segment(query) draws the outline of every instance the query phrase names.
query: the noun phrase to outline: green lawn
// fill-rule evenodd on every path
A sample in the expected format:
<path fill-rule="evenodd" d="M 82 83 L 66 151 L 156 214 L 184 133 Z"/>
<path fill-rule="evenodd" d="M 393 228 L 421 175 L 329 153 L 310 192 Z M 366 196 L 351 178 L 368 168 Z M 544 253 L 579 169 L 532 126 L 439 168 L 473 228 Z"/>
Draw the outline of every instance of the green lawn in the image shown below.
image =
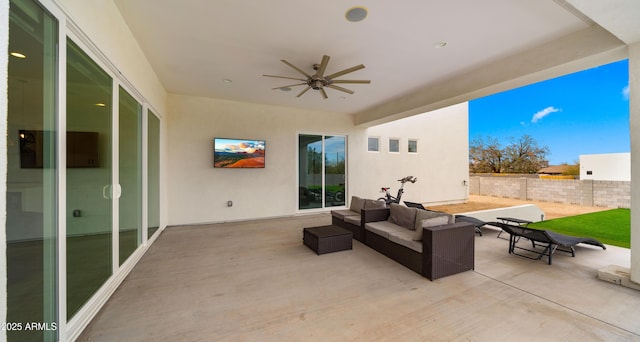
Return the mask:
<path fill-rule="evenodd" d="M 606 244 L 629 248 L 630 246 L 630 209 L 614 209 L 605 211 L 568 217 L 533 223 L 528 226 L 533 228 L 549 230 L 563 234 L 575 236 L 595 238 Z"/>

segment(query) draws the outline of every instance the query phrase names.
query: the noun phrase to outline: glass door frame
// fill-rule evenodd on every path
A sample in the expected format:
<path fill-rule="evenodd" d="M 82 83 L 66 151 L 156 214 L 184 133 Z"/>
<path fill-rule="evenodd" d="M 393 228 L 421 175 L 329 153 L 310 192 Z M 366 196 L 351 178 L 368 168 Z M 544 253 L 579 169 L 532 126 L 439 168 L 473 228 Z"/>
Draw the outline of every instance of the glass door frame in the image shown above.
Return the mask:
<path fill-rule="evenodd" d="M 66 237 L 67 233 L 66 216 L 67 187 L 66 178 L 66 134 L 58 134 L 58 145 L 60 149 L 58 156 L 59 174 L 59 219 L 58 259 L 59 263 L 58 276 L 58 291 L 59 305 L 58 310 L 60 339 L 79 336 L 79 334 L 111 296 L 122 281 L 140 259 L 148 247 L 147 227 L 147 178 L 148 164 L 146 159 L 148 146 L 147 139 L 148 130 L 146 121 L 148 109 L 152 108 L 144 99 L 137 90 L 112 70 L 97 49 L 81 32 L 75 33 L 77 29 L 69 29 L 69 23 L 62 16 L 61 23 L 68 23 L 64 30 L 60 30 L 60 61 L 59 100 L 58 132 L 66 132 L 67 123 L 66 108 L 66 72 L 66 45 L 67 39 L 72 41 L 95 63 L 112 78 L 111 119 L 111 183 L 109 189 L 111 204 L 111 213 L 112 251 L 111 256 L 112 274 L 84 305 L 67 322 L 66 265 Z M 119 180 L 119 91 L 121 87 L 140 104 L 142 109 L 142 210 L 142 239 L 140 244 L 124 263 L 120 266 L 119 257 L 119 199 L 121 190 Z M 163 118 L 157 117 L 161 122 Z"/>
<path fill-rule="evenodd" d="M 345 181 L 345 197 L 349 194 L 348 187 L 348 140 L 348 134 L 342 133 L 321 133 L 305 131 L 298 131 L 295 136 L 296 156 L 295 170 L 296 174 L 295 195 L 296 200 L 295 203 L 297 213 L 303 213 L 324 212 L 328 210 L 341 209 L 345 208 L 349 200 L 345 198 L 345 203 L 343 206 L 326 206 L 326 171 L 325 142 L 327 137 L 343 137 L 345 145 L 345 169 L 344 173 Z M 301 135 L 309 135 L 321 137 L 322 145 L 322 173 L 321 178 L 322 182 L 321 207 L 317 208 L 301 209 L 300 206 L 300 192 L 299 188 L 301 179 L 300 178 L 300 148 L 299 143 Z"/>
<path fill-rule="evenodd" d="M 148 247 L 160 234 L 156 233 L 149 239 L 147 234 L 148 158 L 148 115 L 154 115 L 159 121 L 158 144 L 160 151 L 159 162 L 162 166 L 162 145 L 164 120 L 161 112 L 148 103 L 147 99 L 121 74 L 117 68 L 71 19 L 55 0 L 34 0 L 57 21 L 57 52 L 55 90 L 54 128 L 56 133 L 55 140 L 56 147 L 55 156 L 56 171 L 54 176 L 56 184 L 56 211 L 54 227 L 57 236 L 55 258 L 55 292 L 56 302 L 55 315 L 57 340 L 75 340 L 91 321 L 146 251 Z M 67 213 L 69 209 L 67 205 L 67 91 L 67 39 L 72 41 L 112 79 L 111 117 L 112 125 L 111 166 L 112 170 L 111 177 L 112 193 L 119 181 L 118 120 L 118 91 L 121 86 L 140 103 L 142 108 L 142 242 L 122 266 L 116 261 L 112 262 L 113 273 L 72 318 L 67 321 Z M 112 259 L 118 259 L 118 205 L 117 196 L 112 196 L 111 201 L 112 237 L 117 240 L 112 241 Z M 163 204 L 161 199 L 158 220 L 160 233 L 165 227 L 165 222 L 162 210 Z M 158 192 L 163 193 L 162 172 L 161 167 L 158 171 L 160 180 Z M 6 293 L 6 283 L 4 287 Z"/>

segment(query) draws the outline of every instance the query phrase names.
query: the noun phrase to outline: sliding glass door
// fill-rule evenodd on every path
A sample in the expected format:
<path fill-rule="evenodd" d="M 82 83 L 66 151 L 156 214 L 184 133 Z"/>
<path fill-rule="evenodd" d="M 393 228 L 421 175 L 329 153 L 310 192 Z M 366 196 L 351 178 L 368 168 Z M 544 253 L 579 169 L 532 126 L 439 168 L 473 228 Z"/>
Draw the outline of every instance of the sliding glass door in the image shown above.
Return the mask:
<path fill-rule="evenodd" d="M 341 206 L 345 206 L 346 186 L 346 136 L 299 134 L 298 139 L 298 177 L 299 181 L 298 208 L 302 210 L 309 209 Z"/>
<path fill-rule="evenodd" d="M 120 86 L 119 91 L 119 141 L 119 170 L 118 174 L 120 195 L 119 200 L 119 265 L 123 264 L 142 242 L 142 106 L 126 91 Z"/>
<path fill-rule="evenodd" d="M 160 225 L 160 119 L 151 111 L 147 111 L 147 133 L 148 131 L 147 158 L 148 163 L 147 172 L 147 220 L 148 238 L 152 237 L 158 229 Z"/>
<path fill-rule="evenodd" d="M 56 329 L 27 330 L 24 324 L 28 322 L 40 322 L 53 329 L 57 324 L 57 290 L 56 281 L 57 211 L 56 118 L 57 46 L 58 22 L 33 0 L 10 0 L 9 5 L 8 109 L 6 140 L 7 144 L 6 226 L 6 319 L 2 329 L 6 331 L 8 340 L 51 341 L 56 339 Z"/>
<path fill-rule="evenodd" d="M 131 260 L 138 255 L 148 238 L 160 232 L 160 119 L 150 111 L 143 113 L 142 96 L 126 82 L 120 82 L 118 73 L 98 51 L 83 44 L 85 38 L 70 30 L 60 9 L 49 1 L 41 3 L 36 0 L 8 0 L 9 34 L 7 75 L 6 194 L 6 299 L 5 333 L 8 341 L 53 341 L 70 337 L 70 331 L 79 329 L 97 311 L 101 296 L 114 288 L 132 266 Z M 145 221 L 149 235 L 143 235 Z M 143 198 L 145 188 L 148 199 Z"/>
<path fill-rule="evenodd" d="M 67 44 L 67 148 L 66 192 L 67 202 L 67 275 L 67 318 L 71 318 L 95 293 L 112 274 L 112 195 L 114 191 L 112 185 L 112 78 L 102 69 L 73 42 L 68 39 Z"/>

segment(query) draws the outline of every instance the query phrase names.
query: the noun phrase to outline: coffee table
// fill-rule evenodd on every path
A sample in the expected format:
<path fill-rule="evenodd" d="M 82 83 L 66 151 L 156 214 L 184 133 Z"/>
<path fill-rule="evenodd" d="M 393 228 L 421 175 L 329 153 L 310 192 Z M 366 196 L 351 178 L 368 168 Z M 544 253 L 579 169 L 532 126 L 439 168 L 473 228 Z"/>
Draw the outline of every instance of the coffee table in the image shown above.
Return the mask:
<path fill-rule="evenodd" d="M 303 228 L 303 243 L 319 255 L 334 252 L 352 249 L 352 241 L 353 235 L 351 231 L 334 225 L 329 225 L 325 226 Z"/>

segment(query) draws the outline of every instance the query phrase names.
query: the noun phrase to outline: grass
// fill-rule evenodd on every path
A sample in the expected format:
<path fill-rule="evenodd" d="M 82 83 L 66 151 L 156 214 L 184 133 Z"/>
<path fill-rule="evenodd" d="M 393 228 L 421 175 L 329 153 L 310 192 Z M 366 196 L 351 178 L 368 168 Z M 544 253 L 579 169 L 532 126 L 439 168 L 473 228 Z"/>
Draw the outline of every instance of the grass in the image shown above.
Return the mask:
<path fill-rule="evenodd" d="M 594 238 L 599 240 L 605 244 L 628 248 L 630 247 L 630 209 L 614 209 L 604 211 L 549 220 L 530 224 L 529 226 L 533 228 L 549 230 L 559 233 L 568 235 Z"/>

